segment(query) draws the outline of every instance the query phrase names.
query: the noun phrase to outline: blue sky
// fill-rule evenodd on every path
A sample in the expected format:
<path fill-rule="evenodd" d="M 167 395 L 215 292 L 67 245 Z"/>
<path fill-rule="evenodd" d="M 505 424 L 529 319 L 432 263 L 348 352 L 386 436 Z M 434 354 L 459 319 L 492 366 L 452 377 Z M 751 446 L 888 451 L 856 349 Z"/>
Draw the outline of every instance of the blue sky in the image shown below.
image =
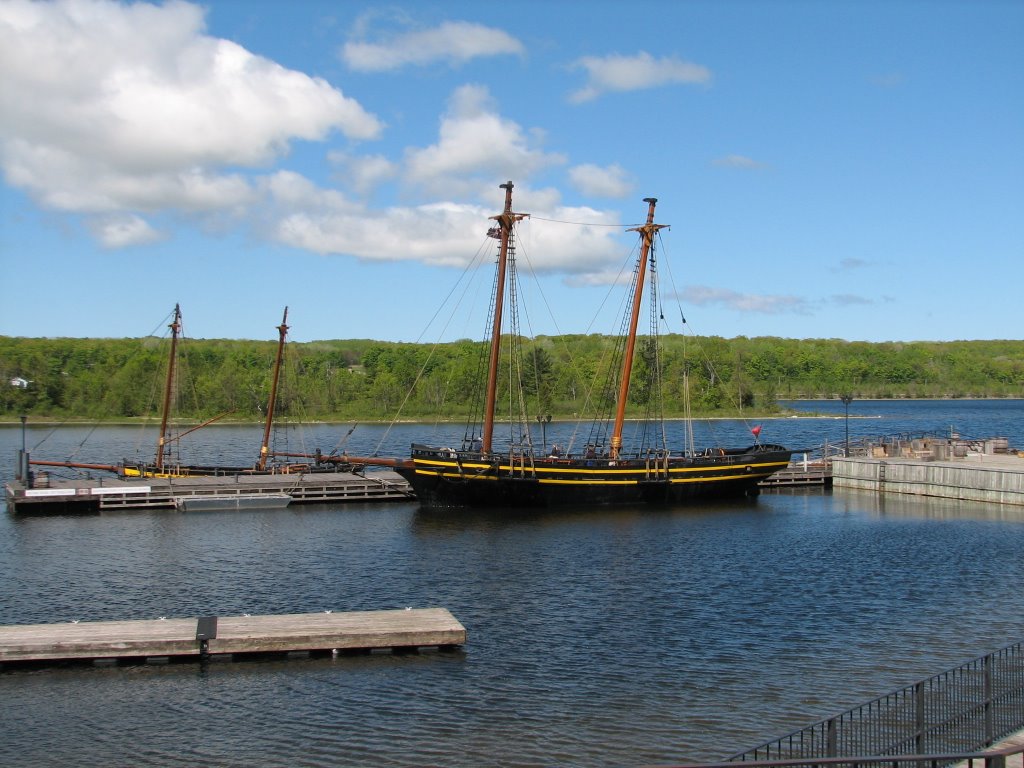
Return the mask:
<path fill-rule="evenodd" d="M 427 324 L 482 244 L 491 216 L 501 211 L 503 181 L 515 182 L 514 208 L 533 216 L 520 226 L 520 256 L 543 292 L 527 323 L 533 333 L 612 332 L 610 286 L 635 244 L 625 227 L 643 221 L 648 195 L 659 198 L 666 317 L 678 317 L 677 302 L 695 334 L 882 341 L 1023 338 L 1020 292 L 1024 271 L 1024 3 L 996 0 L 913 2 L 709 1 L 315 2 L 118 3 L 95 0 L 38 3 L 0 1 L 0 335 L 135 337 L 150 333 L 179 301 L 189 337 L 271 339 L 287 304 L 292 340 L 367 338 L 428 341 L 481 335 L 477 321 Z"/>

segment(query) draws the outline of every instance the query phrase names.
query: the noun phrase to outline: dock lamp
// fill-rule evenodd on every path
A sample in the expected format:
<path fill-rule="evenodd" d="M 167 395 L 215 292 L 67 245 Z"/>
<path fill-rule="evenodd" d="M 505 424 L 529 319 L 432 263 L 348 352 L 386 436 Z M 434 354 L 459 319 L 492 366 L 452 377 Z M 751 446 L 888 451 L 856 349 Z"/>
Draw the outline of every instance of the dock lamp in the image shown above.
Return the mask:
<path fill-rule="evenodd" d="M 542 433 L 542 449 L 545 453 L 547 451 L 546 442 L 546 425 L 551 422 L 552 418 L 550 414 L 543 415 L 545 416 L 538 415 L 536 418 L 541 427 Z"/>
<path fill-rule="evenodd" d="M 17 479 L 27 481 L 28 479 L 28 469 L 29 463 L 28 456 L 26 452 L 26 429 L 27 415 L 23 414 L 19 416 L 21 423 L 21 448 L 18 458 L 18 466 Z"/>
<path fill-rule="evenodd" d="M 840 398 L 845 407 L 845 445 L 844 456 L 849 457 L 849 407 L 854 398 L 849 394 L 842 394 Z"/>

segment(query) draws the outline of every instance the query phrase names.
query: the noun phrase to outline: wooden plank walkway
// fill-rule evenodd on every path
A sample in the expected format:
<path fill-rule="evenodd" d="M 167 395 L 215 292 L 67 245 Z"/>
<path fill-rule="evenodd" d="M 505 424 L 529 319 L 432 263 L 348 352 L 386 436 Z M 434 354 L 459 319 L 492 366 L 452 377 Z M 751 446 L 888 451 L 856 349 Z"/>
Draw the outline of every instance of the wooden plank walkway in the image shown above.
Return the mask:
<path fill-rule="evenodd" d="M 466 628 L 445 608 L 412 609 L 401 610 L 274 615 L 185 618 L 130 621 L 112 621 L 0 626 L 0 666 L 23 663 L 105 659 L 143 659 L 151 657 L 189 657 L 197 659 L 220 654 L 287 653 L 297 651 L 400 649 L 428 647 L 454 647 L 466 644 Z"/>
<path fill-rule="evenodd" d="M 250 475 L 213 477 L 122 479 L 111 478 L 72 480 L 49 478 L 46 487 L 26 488 L 24 483 L 13 481 L 6 484 L 6 500 L 8 508 L 18 514 L 94 514 L 102 511 L 175 508 L 176 500 L 193 496 L 220 496 L 229 497 L 258 494 L 289 494 L 292 504 L 339 502 L 410 501 L 413 497 L 409 484 L 394 471 L 384 470 L 357 474 L 342 472 L 319 472 L 304 474 Z"/>
<path fill-rule="evenodd" d="M 795 486 L 820 486 L 831 489 L 832 483 L 832 473 L 830 464 L 822 462 L 814 462 L 806 464 L 792 464 L 788 467 L 773 474 L 758 484 L 763 489 L 777 489 Z"/>

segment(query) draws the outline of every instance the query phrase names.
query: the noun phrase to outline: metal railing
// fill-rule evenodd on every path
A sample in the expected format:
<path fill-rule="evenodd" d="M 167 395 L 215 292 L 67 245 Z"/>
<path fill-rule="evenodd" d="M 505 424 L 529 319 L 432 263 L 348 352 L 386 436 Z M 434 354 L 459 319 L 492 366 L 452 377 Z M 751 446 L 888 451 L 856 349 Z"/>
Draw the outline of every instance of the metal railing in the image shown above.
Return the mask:
<path fill-rule="evenodd" d="M 745 768 L 936 768 L 954 764 L 959 768 L 1007 768 L 1020 764 L 1024 756 L 1024 745 L 1019 744 L 1001 748 L 994 748 L 979 752 L 955 753 L 920 755 L 821 757 L 808 759 L 766 760 L 752 760 L 744 763 Z M 658 768 L 734 768 L 735 762 L 678 764 Z"/>
<path fill-rule="evenodd" d="M 783 761 L 858 755 L 884 756 L 901 755 L 930 756 L 973 753 L 1024 727 L 1024 645 L 1021 641 L 822 721 L 728 758 L 727 761 Z"/>

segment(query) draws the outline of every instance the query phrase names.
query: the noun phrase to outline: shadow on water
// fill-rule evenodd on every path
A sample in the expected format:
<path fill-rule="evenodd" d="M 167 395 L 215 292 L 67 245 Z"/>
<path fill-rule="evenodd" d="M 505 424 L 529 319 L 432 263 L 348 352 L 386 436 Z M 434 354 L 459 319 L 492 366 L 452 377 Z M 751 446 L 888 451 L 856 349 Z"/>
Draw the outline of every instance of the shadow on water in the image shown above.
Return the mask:
<path fill-rule="evenodd" d="M 413 521 L 414 529 L 422 531 L 464 529 L 496 529 L 540 526 L 606 524 L 661 517 L 692 518 L 750 513 L 759 509 L 758 499 L 742 497 L 730 500 L 709 500 L 686 504 L 601 506 L 583 505 L 565 505 L 549 508 L 517 508 L 495 507 L 480 509 L 458 508 L 425 508 L 417 505 Z"/>
<path fill-rule="evenodd" d="M 166 684 L 191 680 L 227 676 L 244 678 L 248 676 L 287 675 L 297 679 L 310 675 L 317 676 L 327 673 L 362 674 L 385 674 L 437 664 L 447 665 L 466 663 L 467 651 L 462 647 L 364 651 L 360 650 L 345 651 L 301 652 L 231 655 L 215 655 L 204 661 L 191 657 L 159 657 L 151 659 L 129 659 L 77 660 L 24 663 L 0 669 L 0 680 L 41 676 L 41 683 L 59 685 L 80 682 L 118 681 L 123 679 L 142 678 Z"/>

